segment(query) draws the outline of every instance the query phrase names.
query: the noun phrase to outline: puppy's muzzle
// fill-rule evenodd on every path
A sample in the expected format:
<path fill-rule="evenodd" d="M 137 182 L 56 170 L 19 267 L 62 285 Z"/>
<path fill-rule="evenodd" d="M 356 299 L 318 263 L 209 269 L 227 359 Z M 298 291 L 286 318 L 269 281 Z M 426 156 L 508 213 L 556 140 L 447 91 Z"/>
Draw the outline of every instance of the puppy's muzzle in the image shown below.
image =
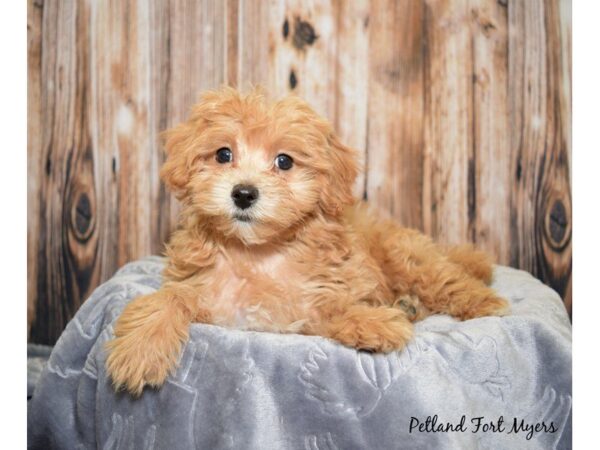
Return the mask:
<path fill-rule="evenodd" d="M 232 189 L 231 196 L 235 205 L 241 209 L 246 209 L 253 205 L 257 200 L 259 196 L 259 191 L 255 186 L 249 185 L 244 185 L 238 184 Z"/>

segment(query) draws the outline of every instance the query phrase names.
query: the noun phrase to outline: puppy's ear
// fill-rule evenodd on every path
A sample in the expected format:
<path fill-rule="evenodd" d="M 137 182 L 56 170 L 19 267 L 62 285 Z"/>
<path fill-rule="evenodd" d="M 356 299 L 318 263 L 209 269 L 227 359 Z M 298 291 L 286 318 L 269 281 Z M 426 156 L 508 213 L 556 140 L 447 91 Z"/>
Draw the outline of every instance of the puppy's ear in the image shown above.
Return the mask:
<path fill-rule="evenodd" d="M 197 130 L 188 122 L 176 126 L 162 133 L 161 137 L 164 139 L 164 144 L 167 156 L 167 158 L 160 171 L 160 176 L 163 181 L 169 190 L 175 194 L 179 199 L 185 195 L 187 186 L 190 180 L 191 168 L 193 160 L 192 149 L 192 143 Z"/>
<path fill-rule="evenodd" d="M 357 159 L 357 152 L 353 149 L 342 144 L 337 136 L 332 132 L 328 139 L 329 146 L 328 157 L 331 163 L 331 168 L 323 185 L 324 187 L 320 203 L 322 208 L 326 213 L 337 216 L 342 213 L 345 206 L 351 205 L 354 201 L 353 191 L 353 186 L 359 170 Z"/>

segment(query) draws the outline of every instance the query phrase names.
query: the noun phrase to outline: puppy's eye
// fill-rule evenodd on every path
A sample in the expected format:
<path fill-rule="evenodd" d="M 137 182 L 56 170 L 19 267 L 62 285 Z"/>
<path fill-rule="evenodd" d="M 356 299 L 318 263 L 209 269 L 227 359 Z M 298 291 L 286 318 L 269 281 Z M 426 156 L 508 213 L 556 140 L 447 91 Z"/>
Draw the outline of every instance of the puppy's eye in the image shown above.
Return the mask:
<path fill-rule="evenodd" d="M 231 149 L 224 147 L 223 147 L 216 151 L 216 159 L 218 163 L 223 164 L 231 162 L 233 158 L 233 155 Z"/>
<path fill-rule="evenodd" d="M 292 168 L 293 164 L 293 159 L 289 156 L 285 154 L 280 154 L 276 157 L 275 161 L 275 165 L 281 170 L 288 170 Z"/>

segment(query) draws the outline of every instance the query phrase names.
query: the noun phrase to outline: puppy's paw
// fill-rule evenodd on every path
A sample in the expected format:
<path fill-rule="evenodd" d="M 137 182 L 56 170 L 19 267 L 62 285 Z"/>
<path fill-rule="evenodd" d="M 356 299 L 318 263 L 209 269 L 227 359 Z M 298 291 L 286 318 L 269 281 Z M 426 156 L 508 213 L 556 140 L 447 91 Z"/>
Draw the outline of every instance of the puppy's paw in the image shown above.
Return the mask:
<path fill-rule="evenodd" d="M 182 320 L 178 320 L 179 316 L 168 311 L 150 307 L 153 297 L 141 297 L 128 305 L 115 324 L 115 338 L 106 344 L 108 355 L 106 365 L 108 373 L 112 379 L 115 389 L 125 389 L 135 396 L 139 396 L 142 392 L 144 386 L 160 387 L 170 373 L 174 370 L 183 344 L 187 339 L 188 323 Z"/>
<path fill-rule="evenodd" d="M 175 367 L 181 345 L 174 345 L 168 346 L 160 343 L 155 340 L 151 340 L 144 343 L 137 336 L 129 335 L 117 338 L 107 344 L 109 355 L 107 359 L 107 369 L 116 390 L 125 389 L 135 396 L 139 396 L 142 392 L 144 386 L 160 387 Z"/>
<path fill-rule="evenodd" d="M 160 387 L 175 367 L 182 344 L 178 341 L 171 341 L 147 337 L 139 333 L 134 332 L 114 339 L 107 343 L 108 356 L 106 366 L 116 391 L 123 388 L 135 396 L 141 395 L 144 386 Z"/>
<path fill-rule="evenodd" d="M 407 317 L 411 322 L 416 322 L 424 319 L 430 315 L 430 311 L 424 306 L 416 295 L 403 294 L 397 297 L 392 305 L 403 310 Z"/>
<path fill-rule="evenodd" d="M 461 318 L 464 320 L 488 316 L 504 316 L 510 314 L 510 306 L 508 301 L 494 294 L 486 297 L 481 300 L 470 305 L 468 309 L 463 313 Z"/>
<path fill-rule="evenodd" d="M 347 346 L 358 349 L 379 352 L 387 352 L 403 349 L 412 337 L 413 333 L 413 327 L 404 312 L 395 308 L 383 307 L 373 307 L 361 306 L 352 308 L 340 319 L 331 324 L 332 337 Z"/>

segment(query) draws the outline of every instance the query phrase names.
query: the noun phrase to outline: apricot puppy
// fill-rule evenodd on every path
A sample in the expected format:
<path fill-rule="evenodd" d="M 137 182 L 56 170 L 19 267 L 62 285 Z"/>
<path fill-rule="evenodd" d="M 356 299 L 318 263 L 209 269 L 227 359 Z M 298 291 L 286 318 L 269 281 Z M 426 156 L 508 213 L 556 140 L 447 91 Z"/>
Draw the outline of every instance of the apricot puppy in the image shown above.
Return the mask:
<path fill-rule="evenodd" d="M 270 104 L 257 90 L 245 96 L 230 88 L 205 93 L 188 121 L 165 133 L 167 158 L 160 175 L 165 183 L 183 203 L 179 226 L 167 246 L 168 264 L 164 272 L 164 283 L 158 291 L 129 302 L 115 325 L 115 338 L 108 343 L 107 368 L 116 388 L 124 388 L 138 396 L 146 385 L 159 387 L 175 367 L 191 322 L 203 322 L 246 329 L 319 335 L 332 338 L 349 347 L 380 352 L 402 349 L 413 333 L 412 322 L 432 313 L 446 313 L 464 320 L 504 312 L 508 304 L 487 286 L 493 273 L 489 257 L 468 247 L 443 248 L 415 230 L 405 229 L 392 221 L 379 221 L 353 199 L 352 188 L 357 173 L 356 152 L 341 143 L 329 123 L 298 98 L 291 96 Z"/>

